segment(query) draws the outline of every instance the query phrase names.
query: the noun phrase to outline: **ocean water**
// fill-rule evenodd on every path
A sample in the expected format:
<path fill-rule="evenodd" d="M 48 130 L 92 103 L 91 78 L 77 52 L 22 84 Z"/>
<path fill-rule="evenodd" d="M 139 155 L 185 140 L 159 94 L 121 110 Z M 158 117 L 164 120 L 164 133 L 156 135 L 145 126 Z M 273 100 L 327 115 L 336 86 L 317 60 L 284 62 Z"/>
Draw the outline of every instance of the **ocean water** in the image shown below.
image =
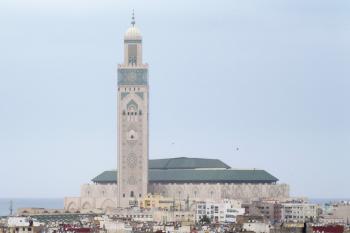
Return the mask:
<path fill-rule="evenodd" d="M 9 211 L 11 199 L 13 203 L 13 213 L 15 213 L 17 208 L 33 207 L 40 208 L 46 208 L 63 209 L 64 205 L 64 203 L 63 198 L 16 198 L 12 199 L 8 198 L 0 198 L 0 216 L 5 216 L 9 215 L 10 211 L 10 209 Z"/>
<path fill-rule="evenodd" d="M 348 201 L 346 202 L 350 201 L 350 199 L 348 198 L 331 198 L 333 199 L 329 198 L 310 198 L 309 201 L 311 203 L 321 205 L 328 203 L 338 203 L 342 201 Z"/>

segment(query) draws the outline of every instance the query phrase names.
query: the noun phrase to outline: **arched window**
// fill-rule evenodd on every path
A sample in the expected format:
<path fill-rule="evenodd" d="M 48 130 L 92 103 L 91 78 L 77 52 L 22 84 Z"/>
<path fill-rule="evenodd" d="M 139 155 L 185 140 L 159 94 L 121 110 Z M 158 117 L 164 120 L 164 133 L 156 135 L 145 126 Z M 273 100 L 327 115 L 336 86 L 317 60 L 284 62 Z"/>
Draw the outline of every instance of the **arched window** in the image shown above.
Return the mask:
<path fill-rule="evenodd" d="M 131 191 L 130 193 L 130 197 L 134 197 L 134 191 Z"/>

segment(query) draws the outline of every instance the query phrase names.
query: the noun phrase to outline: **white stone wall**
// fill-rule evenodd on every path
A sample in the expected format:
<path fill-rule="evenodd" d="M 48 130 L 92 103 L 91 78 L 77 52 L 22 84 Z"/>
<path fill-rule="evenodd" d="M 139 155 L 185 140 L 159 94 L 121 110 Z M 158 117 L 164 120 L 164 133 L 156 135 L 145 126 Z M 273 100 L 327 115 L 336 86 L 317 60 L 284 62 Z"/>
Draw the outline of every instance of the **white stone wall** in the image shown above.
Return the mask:
<path fill-rule="evenodd" d="M 104 185 L 98 184 L 85 184 L 81 186 L 80 197 L 66 197 L 64 200 L 64 206 L 65 210 L 71 212 L 80 211 L 87 212 L 93 210 L 97 210 L 99 209 L 103 211 L 117 207 L 117 184 L 108 184 Z"/>
<path fill-rule="evenodd" d="M 125 207 L 129 206 L 129 201 L 143 196 L 147 194 L 148 172 L 148 86 L 124 86 L 119 88 L 118 109 L 119 114 L 118 123 L 118 174 L 119 194 L 118 199 L 120 202 L 120 207 Z M 125 97 L 121 98 L 123 93 L 128 93 Z M 137 93 L 143 93 L 143 98 L 138 95 Z M 129 115 L 130 112 L 132 114 L 137 113 L 137 115 Z M 133 110 L 128 109 L 133 107 Z M 140 110 L 142 114 L 139 114 Z"/>
<path fill-rule="evenodd" d="M 289 186 L 285 184 L 212 184 L 204 183 L 202 184 L 150 184 L 148 188 L 148 193 L 157 193 L 167 197 L 184 200 L 184 199 L 188 198 L 200 200 L 210 200 L 219 201 L 223 199 L 237 199 L 245 201 L 256 200 L 261 198 L 274 199 L 284 199 L 289 197 Z M 65 210 L 72 211 L 87 211 L 99 209 L 104 211 L 108 209 L 117 207 L 117 190 L 118 188 L 116 184 L 108 184 L 104 185 L 98 184 L 84 184 L 81 188 L 81 193 L 80 197 L 69 197 L 65 198 Z"/>
<path fill-rule="evenodd" d="M 244 223 L 243 226 L 244 231 L 248 231 L 258 233 L 269 233 L 270 231 L 270 225 L 268 223 L 254 222 L 247 222 L 249 223 Z"/>
<path fill-rule="evenodd" d="M 158 193 L 164 196 L 173 197 L 177 199 L 185 199 L 188 197 L 201 200 L 209 199 L 217 201 L 224 199 L 237 199 L 246 201 L 255 200 L 263 198 L 274 199 L 283 199 L 289 197 L 289 186 L 286 184 L 219 184 L 215 184 L 204 183 L 200 184 L 153 184 L 149 185 L 149 193 Z"/>

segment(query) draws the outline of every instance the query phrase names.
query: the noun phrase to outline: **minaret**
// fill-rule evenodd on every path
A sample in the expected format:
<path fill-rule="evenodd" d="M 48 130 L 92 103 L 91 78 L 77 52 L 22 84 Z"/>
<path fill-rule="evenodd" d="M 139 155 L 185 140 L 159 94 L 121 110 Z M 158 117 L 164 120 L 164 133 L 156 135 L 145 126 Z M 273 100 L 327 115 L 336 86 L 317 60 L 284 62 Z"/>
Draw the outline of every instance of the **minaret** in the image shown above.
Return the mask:
<path fill-rule="evenodd" d="M 118 117 L 117 133 L 118 143 L 117 151 L 118 157 L 117 181 L 118 189 L 118 207 L 127 207 L 134 204 L 137 199 L 147 195 L 148 177 L 148 157 L 149 147 L 148 130 L 149 126 L 148 115 L 149 106 L 148 105 L 149 98 L 148 75 L 148 65 L 142 63 L 142 37 L 140 31 L 135 25 L 135 18 L 133 12 L 131 24 L 124 36 L 124 63 L 118 66 L 118 107 L 117 111 Z"/>

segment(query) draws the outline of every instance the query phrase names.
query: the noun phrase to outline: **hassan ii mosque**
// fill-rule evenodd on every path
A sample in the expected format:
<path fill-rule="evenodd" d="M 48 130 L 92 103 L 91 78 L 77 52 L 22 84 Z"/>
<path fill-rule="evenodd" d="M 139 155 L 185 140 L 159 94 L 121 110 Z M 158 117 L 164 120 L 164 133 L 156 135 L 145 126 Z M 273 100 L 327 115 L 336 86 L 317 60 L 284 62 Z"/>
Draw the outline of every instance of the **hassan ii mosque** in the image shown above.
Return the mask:
<path fill-rule="evenodd" d="M 236 199 L 248 201 L 264 198 L 269 199 L 281 199 L 289 197 L 289 185 L 278 183 L 278 179 L 264 170 L 241 170 L 233 169 L 228 165 L 218 159 L 198 158 L 189 158 L 185 157 L 161 159 L 149 159 L 149 101 L 148 64 L 142 62 L 142 36 L 135 24 L 134 15 L 131 24 L 124 36 L 124 62 L 118 65 L 117 108 L 117 170 L 105 171 L 93 178 L 91 184 L 82 184 L 79 197 L 66 197 L 64 201 L 64 208 L 69 211 L 77 211 L 104 210 L 119 207 L 128 207 L 137 203 L 137 199 L 144 197 L 149 193 L 161 195 L 165 197 L 180 199 L 205 200 Z"/>

